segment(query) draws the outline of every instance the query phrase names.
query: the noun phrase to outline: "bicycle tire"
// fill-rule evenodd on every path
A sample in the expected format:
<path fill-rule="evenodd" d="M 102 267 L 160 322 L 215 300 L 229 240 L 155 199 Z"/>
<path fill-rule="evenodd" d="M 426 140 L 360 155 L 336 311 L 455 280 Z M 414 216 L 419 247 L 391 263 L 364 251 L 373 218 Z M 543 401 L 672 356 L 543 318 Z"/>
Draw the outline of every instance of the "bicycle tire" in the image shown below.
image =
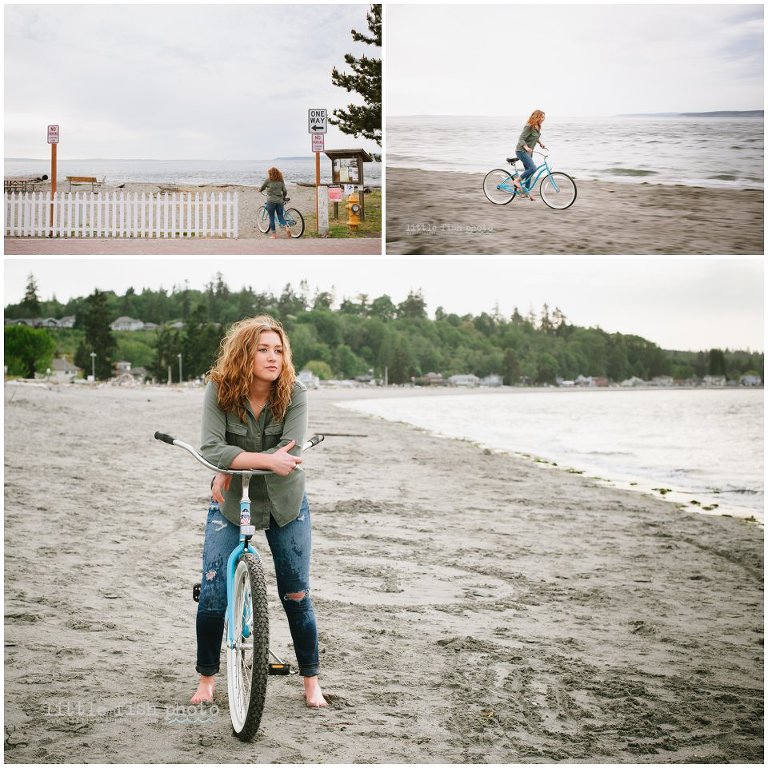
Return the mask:
<path fill-rule="evenodd" d="M 257 226 L 259 230 L 262 234 L 266 234 L 269 229 L 269 216 L 267 211 L 266 206 L 262 206 L 259 211 L 257 215 Z"/>
<path fill-rule="evenodd" d="M 242 741 L 249 741 L 254 738 L 259 728 L 266 696 L 269 656 L 269 629 L 266 584 L 261 559 L 250 554 L 245 554 L 238 563 L 235 573 L 233 594 L 234 612 L 238 626 L 234 633 L 235 647 L 231 649 L 227 643 L 227 677 L 229 706 L 234 734 Z"/>
<path fill-rule="evenodd" d="M 509 171 L 502 169 L 495 169 L 488 172 L 484 178 L 483 183 L 483 190 L 486 197 L 493 205 L 505 205 L 511 202 L 516 196 L 516 190 L 511 192 L 499 189 L 499 185 L 505 181 L 510 180 L 512 175 Z"/>
<path fill-rule="evenodd" d="M 552 172 L 542 179 L 539 190 L 542 199 L 547 206 L 553 209 L 560 210 L 564 210 L 568 208 L 575 202 L 577 195 L 577 190 L 575 182 L 568 174 L 561 172 Z M 554 181 L 552 177 L 557 177 Z"/>
<path fill-rule="evenodd" d="M 303 235 L 305 228 L 305 223 L 302 215 L 296 208 L 289 208 L 285 210 L 285 218 L 288 225 L 288 229 L 292 238 L 299 238 Z"/>

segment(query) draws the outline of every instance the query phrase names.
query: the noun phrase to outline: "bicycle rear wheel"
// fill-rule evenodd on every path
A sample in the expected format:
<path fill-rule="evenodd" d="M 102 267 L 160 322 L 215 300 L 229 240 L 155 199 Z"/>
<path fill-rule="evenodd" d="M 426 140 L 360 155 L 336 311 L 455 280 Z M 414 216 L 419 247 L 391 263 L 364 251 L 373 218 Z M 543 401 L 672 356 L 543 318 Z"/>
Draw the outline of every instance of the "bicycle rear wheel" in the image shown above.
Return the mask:
<path fill-rule="evenodd" d="M 298 238 L 303 235 L 305 226 L 304 220 L 302 215 L 296 208 L 289 208 L 285 210 L 285 218 L 288 230 L 290 233 L 292 238 Z"/>
<path fill-rule="evenodd" d="M 252 740 L 258 731 L 265 702 L 269 661 L 267 596 L 264 574 L 260 559 L 246 553 L 240 560 L 235 571 L 233 595 L 235 623 L 233 649 L 227 644 L 227 677 L 230 714 L 235 735 L 243 741 Z"/>
<path fill-rule="evenodd" d="M 577 194 L 577 190 L 574 180 L 568 175 L 562 172 L 553 172 L 543 178 L 540 187 L 540 195 L 545 204 L 551 208 L 559 210 L 564 210 L 571 206 L 575 201 Z"/>
<path fill-rule="evenodd" d="M 494 169 L 485 176 L 483 183 L 483 190 L 486 197 L 490 202 L 496 205 L 506 205 L 514 199 L 517 193 L 512 180 L 512 176 L 508 171 L 501 169 Z"/>
<path fill-rule="evenodd" d="M 268 232 L 269 228 L 269 216 L 266 207 L 262 206 L 259 210 L 257 217 L 257 226 L 260 232 L 264 234 Z"/>

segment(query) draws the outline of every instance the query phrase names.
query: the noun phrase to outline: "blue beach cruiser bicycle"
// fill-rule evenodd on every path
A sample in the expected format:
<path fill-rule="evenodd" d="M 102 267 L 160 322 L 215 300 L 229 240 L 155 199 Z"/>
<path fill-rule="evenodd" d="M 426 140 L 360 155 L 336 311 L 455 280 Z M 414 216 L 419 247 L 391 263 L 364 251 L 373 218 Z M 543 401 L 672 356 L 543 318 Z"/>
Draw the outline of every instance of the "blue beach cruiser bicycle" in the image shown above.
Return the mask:
<path fill-rule="evenodd" d="M 296 208 L 284 206 L 284 219 L 286 223 L 286 229 L 292 238 L 300 238 L 303 234 L 305 230 L 305 222 L 301 213 Z M 266 234 L 269 230 L 269 216 L 265 202 L 257 213 L 257 227 L 262 234 Z M 291 199 L 286 196 L 285 204 Z M 280 226 L 276 219 L 276 226 Z"/>
<path fill-rule="evenodd" d="M 487 200 L 496 205 L 506 205 L 522 193 L 515 185 L 515 180 L 520 182 L 524 196 L 533 191 L 540 179 L 539 193 L 545 204 L 552 209 L 561 210 L 569 208 L 576 200 L 577 192 L 575 181 L 567 173 L 552 171 L 548 163 L 548 153 L 535 152 L 543 157 L 543 161 L 525 183 L 520 180 L 515 164 L 521 161 L 516 157 L 507 158 L 507 162 L 512 165 L 512 170 L 495 169 L 487 173 L 483 182 L 483 190 Z"/>
<path fill-rule="evenodd" d="M 227 601 L 224 636 L 226 648 L 227 686 L 230 715 L 235 736 L 244 741 L 252 740 L 257 733 L 264 707 L 268 674 L 291 675 L 290 666 L 269 649 L 269 626 L 266 584 L 260 555 L 250 543 L 256 529 L 251 524 L 250 514 L 251 504 L 248 490 L 251 476 L 271 474 L 265 470 L 235 470 L 218 468 L 204 459 L 191 445 L 156 431 L 154 438 L 185 450 L 204 466 L 213 471 L 241 477 L 242 493 L 240 504 L 240 532 L 239 543 L 228 558 L 226 570 L 226 585 Z M 301 448 L 305 450 L 323 441 L 324 435 L 314 435 Z M 199 585 L 195 585 L 195 591 L 199 596 Z M 270 656 L 276 661 L 270 663 Z"/>

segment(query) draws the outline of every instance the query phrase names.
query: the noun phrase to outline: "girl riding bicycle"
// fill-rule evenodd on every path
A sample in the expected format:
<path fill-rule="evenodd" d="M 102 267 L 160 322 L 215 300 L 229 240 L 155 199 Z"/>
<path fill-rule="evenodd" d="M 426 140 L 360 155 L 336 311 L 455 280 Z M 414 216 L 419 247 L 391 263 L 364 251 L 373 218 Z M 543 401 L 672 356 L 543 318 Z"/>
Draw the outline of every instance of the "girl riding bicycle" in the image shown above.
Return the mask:
<path fill-rule="evenodd" d="M 291 234 L 288 228 L 284 215 L 284 203 L 287 196 L 287 191 L 282 173 L 275 166 L 268 169 L 268 177 L 260 187 L 259 191 L 267 190 L 267 198 L 266 207 L 269 217 L 269 232 L 272 239 L 277 239 L 275 220 L 276 214 L 280 224 L 285 229 L 286 237 L 291 238 Z"/>
<path fill-rule="evenodd" d="M 309 575 L 311 540 L 310 512 L 305 491 L 304 472 L 296 470 L 302 461 L 299 448 L 305 441 L 308 420 L 306 388 L 296 380 L 288 339 L 281 325 L 269 316 L 258 316 L 234 324 L 224 339 L 215 365 L 209 373 L 203 409 L 201 455 L 215 466 L 233 469 L 266 469 L 273 474 L 252 477 L 249 489 L 252 525 L 265 531 L 274 562 L 279 596 L 287 617 L 300 672 L 304 679 L 304 696 L 307 707 L 327 707 L 318 679 L 319 661 L 318 635 L 310 592 Z M 190 702 L 212 701 L 221 648 L 226 606 L 226 559 L 238 544 L 240 517 L 239 492 L 230 486 L 231 476 L 219 473 L 214 477 L 205 533 L 202 582 L 197 615 L 197 670 L 200 675 L 198 687 Z"/>
<path fill-rule="evenodd" d="M 527 181 L 536 170 L 536 165 L 531 157 L 537 143 L 544 149 L 547 149 L 540 140 L 541 128 L 546 114 L 540 110 L 535 110 L 530 116 L 521 133 L 516 146 L 516 155 L 523 163 L 525 170 L 521 175 L 519 180 L 514 180 L 515 187 L 522 193 L 526 193 L 520 183 Z M 531 200 L 536 199 L 528 191 L 528 195 Z"/>

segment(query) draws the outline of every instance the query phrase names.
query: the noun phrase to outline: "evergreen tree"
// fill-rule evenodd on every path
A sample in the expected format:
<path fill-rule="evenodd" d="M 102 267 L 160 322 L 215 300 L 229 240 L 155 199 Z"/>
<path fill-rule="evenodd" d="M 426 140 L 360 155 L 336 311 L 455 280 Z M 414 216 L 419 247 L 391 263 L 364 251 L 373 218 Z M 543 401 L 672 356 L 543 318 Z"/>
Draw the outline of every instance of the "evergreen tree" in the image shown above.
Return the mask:
<path fill-rule="evenodd" d="M 171 375 L 171 380 L 175 379 L 178 374 L 174 375 L 174 366 L 177 366 L 178 360 L 178 355 L 182 350 L 182 340 L 178 331 L 164 326 L 160 331 L 157 338 L 155 357 L 152 367 L 152 372 L 159 381 L 168 381 L 168 373 L 170 367 Z"/>
<path fill-rule="evenodd" d="M 721 349 L 710 349 L 709 354 L 708 373 L 712 376 L 726 376 L 726 360 L 725 355 Z"/>
<path fill-rule="evenodd" d="M 382 112 L 381 108 L 382 92 L 382 75 L 381 58 L 372 58 L 365 56 L 357 58 L 350 54 L 345 54 L 344 61 L 351 67 L 353 74 L 340 73 L 335 66 L 332 71 L 332 83 L 348 92 L 354 91 L 362 96 L 366 106 L 349 104 L 346 109 L 335 109 L 329 122 L 337 126 L 344 133 L 373 140 L 380 146 L 382 142 Z M 382 44 L 381 4 L 373 4 L 367 16 L 367 20 L 370 36 L 351 30 L 353 40 L 376 46 L 380 48 Z"/>
<path fill-rule="evenodd" d="M 75 327 L 83 330 L 85 335 L 84 340 L 79 346 L 74 358 L 75 364 L 87 371 L 92 371 L 91 351 L 96 354 L 95 363 L 95 370 L 97 379 L 107 379 L 111 377 L 113 370 L 113 358 L 117 348 L 117 342 L 110 328 L 107 294 L 96 289 L 85 301 L 83 309 L 77 318 Z"/>
<path fill-rule="evenodd" d="M 40 317 L 41 311 L 41 306 L 38 294 L 38 288 L 34 276 L 31 272 L 28 277 L 24 299 L 22 300 L 21 305 L 29 318 L 36 318 Z"/>

